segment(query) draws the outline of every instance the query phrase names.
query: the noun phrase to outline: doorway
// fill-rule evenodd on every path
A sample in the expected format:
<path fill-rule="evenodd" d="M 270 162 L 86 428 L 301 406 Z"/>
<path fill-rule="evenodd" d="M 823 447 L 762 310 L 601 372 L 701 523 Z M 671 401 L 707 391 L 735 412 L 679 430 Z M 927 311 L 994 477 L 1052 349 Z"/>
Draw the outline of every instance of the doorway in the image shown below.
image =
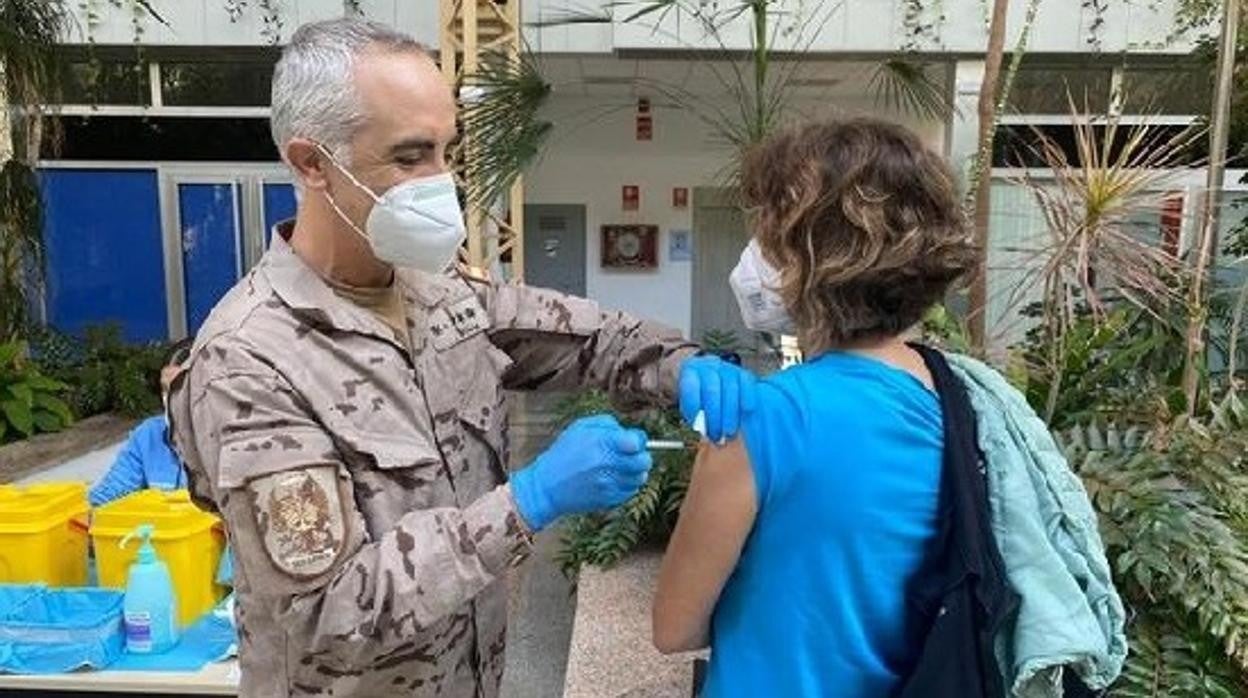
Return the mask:
<path fill-rule="evenodd" d="M 190 166 L 175 168 L 160 168 L 163 232 L 166 266 L 167 311 L 171 337 L 190 336 L 197 332 L 215 305 L 262 256 L 269 240 L 269 230 L 274 223 L 294 215 L 294 195 L 289 175 L 278 167 L 251 167 Z"/>
<path fill-rule="evenodd" d="M 731 201 L 729 190 L 720 188 L 695 188 L 693 194 L 693 235 L 694 258 L 692 278 L 692 340 L 705 343 L 709 334 L 736 337 L 739 351 L 757 353 L 761 348 L 760 335 L 745 328 L 728 279 L 749 239 L 742 210 Z"/>
<path fill-rule="evenodd" d="M 524 238 L 525 284 L 550 289 L 577 296 L 584 296 L 586 292 L 586 206 L 577 204 L 526 204 L 524 210 Z"/>

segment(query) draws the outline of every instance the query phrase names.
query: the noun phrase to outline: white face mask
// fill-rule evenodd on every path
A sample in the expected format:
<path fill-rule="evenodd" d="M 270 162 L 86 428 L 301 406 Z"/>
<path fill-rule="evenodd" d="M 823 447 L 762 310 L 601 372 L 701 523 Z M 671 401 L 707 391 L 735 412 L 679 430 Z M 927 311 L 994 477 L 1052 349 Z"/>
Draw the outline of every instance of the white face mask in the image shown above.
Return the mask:
<path fill-rule="evenodd" d="M 785 335 L 796 334 L 795 327 L 785 308 L 781 298 L 775 289 L 779 287 L 780 275 L 763 257 L 756 241 L 751 240 L 741 255 L 739 262 L 730 275 L 729 282 L 738 303 L 744 324 L 753 331 Z"/>
<path fill-rule="evenodd" d="M 431 273 L 441 273 L 451 265 L 466 236 L 466 231 L 453 176 L 449 173 L 404 181 L 378 196 L 337 162 L 324 146 L 318 146 L 331 162 L 355 185 L 371 197 L 375 203 L 362 230 L 341 211 L 330 195 L 325 193 L 330 205 L 355 232 L 368 241 L 378 259 L 397 266 L 408 267 Z"/>

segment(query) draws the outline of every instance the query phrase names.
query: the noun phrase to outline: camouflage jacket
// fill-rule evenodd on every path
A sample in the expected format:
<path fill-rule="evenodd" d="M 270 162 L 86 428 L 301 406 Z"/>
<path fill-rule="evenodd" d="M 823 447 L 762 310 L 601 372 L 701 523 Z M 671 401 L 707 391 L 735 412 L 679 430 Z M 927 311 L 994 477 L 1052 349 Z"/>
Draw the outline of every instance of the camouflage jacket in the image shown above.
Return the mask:
<path fill-rule="evenodd" d="M 508 454 L 504 390 L 598 386 L 639 401 L 671 403 L 679 362 L 694 350 L 671 331 L 616 313 L 601 312 L 595 303 L 533 288 L 488 284 L 403 270 L 395 274 L 405 301 L 413 345 L 410 352 L 376 316 L 337 297 L 277 234 L 262 261 L 219 303 L 197 336 L 191 359 L 174 384 L 169 409 L 174 444 L 188 469 L 196 496 L 222 512 L 234 554 L 243 696 L 496 696 L 501 676 L 506 612 L 505 572 L 526 556 L 532 543 L 505 483 Z"/>

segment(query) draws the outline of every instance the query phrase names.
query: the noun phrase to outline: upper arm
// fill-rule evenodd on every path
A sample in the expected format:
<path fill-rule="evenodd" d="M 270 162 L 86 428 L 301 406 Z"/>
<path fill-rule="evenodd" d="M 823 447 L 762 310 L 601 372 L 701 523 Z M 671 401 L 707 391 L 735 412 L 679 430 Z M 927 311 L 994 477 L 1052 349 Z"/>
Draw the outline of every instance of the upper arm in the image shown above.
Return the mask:
<path fill-rule="evenodd" d="M 226 521 L 240 568 L 252 581 L 294 591 L 318 588 L 327 582 L 336 563 L 358 545 L 361 534 L 349 476 L 341 462 L 331 437 L 309 412 L 302 399 L 276 371 L 256 360 L 231 355 L 215 360 L 228 363 L 228 368 L 192 366 L 190 418 L 197 460 L 211 482 L 215 503 Z"/>
<path fill-rule="evenodd" d="M 724 585 L 734 570 L 757 515 L 757 490 L 748 452 L 742 440 L 738 438 L 723 448 L 704 446 L 697 459 L 677 524 L 663 561 L 653 609 L 654 643 L 663 651 L 679 651 L 706 646 L 710 618 Z"/>
<path fill-rule="evenodd" d="M 696 350 L 696 346 L 686 341 L 675 330 L 614 311 L 605 311 L 594 301 L 540 288 L 510 285 L 490 286 L 483 299 L 491 319 L 491 340 L 515 361 L 503 378 L 508 389 L 559 389 L 590 386 L 606 389 L 618 397 L 636 401 L 668 402 L 674 399 L 679 364 Z"/>
<path fill-rule="evenodd" d="M 143 471 L 138 445 L 140 434 L 137 427 L 130 435 L 108 469 L 98 482 L 93 485 L 90 494 L 90 499 L 93 506 L 101 505 L 141 489 L 143 485 Z"/>

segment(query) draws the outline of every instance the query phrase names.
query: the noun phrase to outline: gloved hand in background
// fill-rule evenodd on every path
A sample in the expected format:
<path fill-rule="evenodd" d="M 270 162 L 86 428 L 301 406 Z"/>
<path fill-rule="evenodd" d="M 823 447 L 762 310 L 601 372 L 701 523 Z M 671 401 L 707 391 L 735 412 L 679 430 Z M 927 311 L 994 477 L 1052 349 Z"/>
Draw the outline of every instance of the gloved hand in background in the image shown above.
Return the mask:
<path fill-rule="evenodd" d="M 632 497 L 645 482 L 652 464 L 651 456 L 646 447 L 647 436 L 642 430 L 623 428 L 615 418 L 608 415 L 598 415 L 577 420 L 561 433 L 554 443 L 529 466 L 511 476 L 511 489 L 519 511 L 532 530 L 541 530 L 561 516 L 605 509 L 619 505 Z"/>
<path fill-rule="evenodd" d="M 737 437 L 744 416 L 752 412 L 756 406 L 757 387 L 755 377 L 748 370 L 714 355 L 703 355 L 689 358 L 682 364 L 679 382 L 679 399 L 681 415 L 687 424 L 693 425 L 699 412 L 705 415 L 705 437 L 714 443 L 722 443 Z"/>

